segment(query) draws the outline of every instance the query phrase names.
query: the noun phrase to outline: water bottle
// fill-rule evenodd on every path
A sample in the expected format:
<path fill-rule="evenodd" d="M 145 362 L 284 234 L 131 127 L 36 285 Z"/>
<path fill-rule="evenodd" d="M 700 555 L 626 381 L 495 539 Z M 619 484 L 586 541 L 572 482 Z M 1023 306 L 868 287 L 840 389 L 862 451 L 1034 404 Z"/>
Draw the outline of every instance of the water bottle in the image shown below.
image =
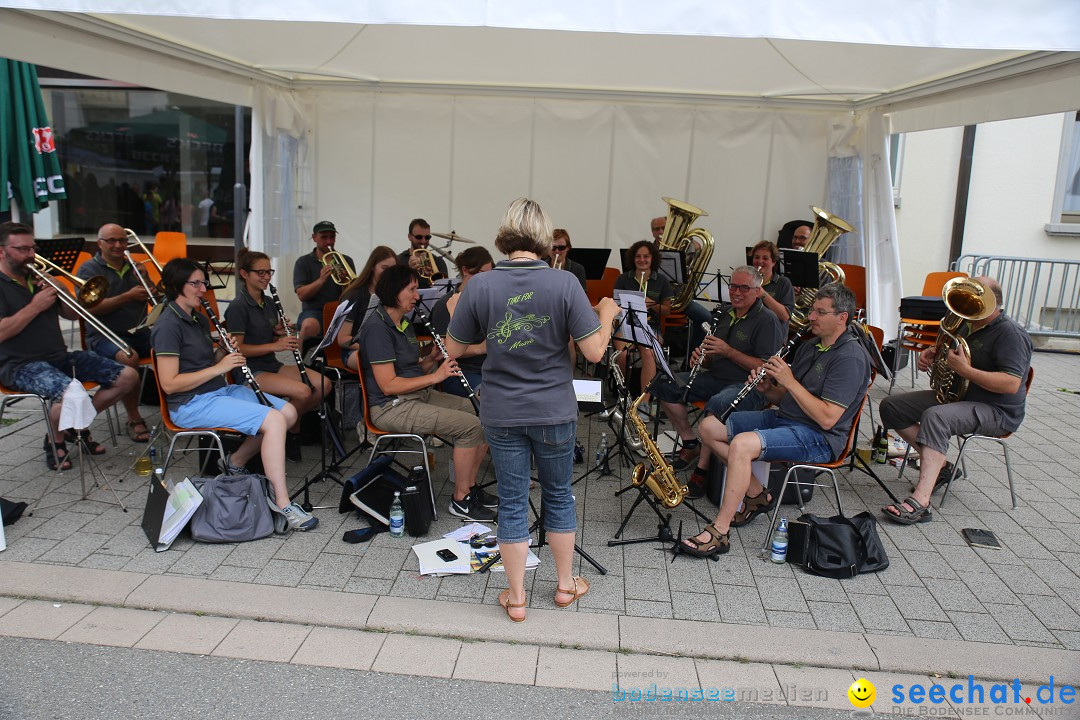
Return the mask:
<path fill-rule="evenodd" d="M 780 523 L 773 536 L 771 548 L 771 561 L 778 564 L 785 563 L 788 546 L 788 526 L 786 518 L 781 518 Z"/>
<path fill-rule="evenodd" d="M 155 459 L 156 447 L 150 446 L 148 454 L 144 454 L 136 460 L 135 469 L 137 475 L 145 477 L 151 475 L 156 465 Z"/>
<path fill-rule="evenodd" d="M 391 506 L 389 514 L 390 525 L 389 528 L 389 536 L 396 538 L 404 537 L 404 513 L 400 497 L 400 492 L 395 491 L 394 496 L 394 500 Z"/>
<path fill-rule="evenodd" d="M 596 465 L 598 466 L 604 463 L 608 450 L 608 444 L 606 432 L 602 433 L 601 441 L 596 453 Z"/>

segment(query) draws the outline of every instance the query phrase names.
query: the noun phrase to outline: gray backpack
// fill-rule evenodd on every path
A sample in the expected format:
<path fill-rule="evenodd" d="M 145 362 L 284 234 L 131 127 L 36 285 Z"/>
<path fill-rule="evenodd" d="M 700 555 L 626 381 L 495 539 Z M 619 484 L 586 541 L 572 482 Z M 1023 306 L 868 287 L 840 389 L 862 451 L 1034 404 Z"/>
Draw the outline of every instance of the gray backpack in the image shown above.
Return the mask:
<path fill-rule="evenodd" d="M 263 538 L 275 532 L 275 524 L 268 495 L 267 479 L 263 475 L 249 474 L 245 475 L 221 475 L 211 478 L 193 478 L 192 482 L 203 496 L 203 501 L 190 520 L 191 537 L 198 542 L 217 543 L 242 542 Z"/>

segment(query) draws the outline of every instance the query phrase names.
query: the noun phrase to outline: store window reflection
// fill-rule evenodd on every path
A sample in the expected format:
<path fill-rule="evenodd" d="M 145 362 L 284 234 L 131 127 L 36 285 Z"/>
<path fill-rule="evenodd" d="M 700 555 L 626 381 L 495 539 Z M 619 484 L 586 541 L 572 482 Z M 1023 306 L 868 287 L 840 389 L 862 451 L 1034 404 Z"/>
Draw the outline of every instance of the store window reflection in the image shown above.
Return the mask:
<path fill-rule="evenodd" d="M 46 101 L 50 109 L 67 191 L 67 199 L 59 203 L 60 232 L 67 234 L 92 234 L 105 222 L 116 222 L 150 238 L 160 231 L 182 231 L 190 237 L 233 237 L 233 188 L 235 181 L 235 123 L 234 106 L 200 98 L 87 78 L 38 66 Z M 244 138 L 249 137 L 250 111 L 246 111 Z"/>

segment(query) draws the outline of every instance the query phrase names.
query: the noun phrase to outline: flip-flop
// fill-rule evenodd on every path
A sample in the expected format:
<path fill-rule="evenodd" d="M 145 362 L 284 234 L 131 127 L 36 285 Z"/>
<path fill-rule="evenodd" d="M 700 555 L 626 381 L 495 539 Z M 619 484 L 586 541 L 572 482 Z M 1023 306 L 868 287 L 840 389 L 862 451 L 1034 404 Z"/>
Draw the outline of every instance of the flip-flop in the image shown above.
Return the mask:
<path fill-rule="evenodd" d="M 513 622 L 517 623 L 524 622 L 526 618 L 525 616 L 519 617 L 515 617 L 510 613 L 511 609 L 521 608 L 525 608 L 527 603 L 524 602 L 519 604 L 511 603 L 509 600 L 510 589 L 505 589 L 498 597 L 498 603 L 505 611 L 509 619 Z"/>
<path fill-rule="evenodd" d="M 924 506 L 912 497 L 908 496 L 903 502 L 881 508 L 884 517 L 894 523 L 904 525 L 910 525 L 932 521 L 932 515 L 928 506 Z M 915 509 L 909 511 L 903 507 L 905 504 Z M 890 511 L 890 508 L 895 509 L 895 513 Z"/>
<path fill-rule="evenodd" d="M 554 599 L 554 604 L 560 608 L 565 608 L 570 606 L 588 592 L 590 586 L 587 580 L 576 575 L 573 579 L 575 586 L 573 590 L 569 590 L 557 587 L 556 594 L 561 593 L 573 596 L 571 600 L 563 602 Z"/>

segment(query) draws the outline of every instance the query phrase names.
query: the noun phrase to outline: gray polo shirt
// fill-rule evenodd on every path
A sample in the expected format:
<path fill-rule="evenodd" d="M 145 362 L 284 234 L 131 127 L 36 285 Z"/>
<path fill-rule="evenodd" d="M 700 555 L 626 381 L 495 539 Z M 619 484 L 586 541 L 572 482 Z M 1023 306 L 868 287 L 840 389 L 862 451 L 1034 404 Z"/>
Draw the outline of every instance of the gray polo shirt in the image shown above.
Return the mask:
<path fill-rule="evenodd" d="M 431 325 L 434 332 L 445 338 L 447 334 L 451 320 L 448 308 L 448 303 L 453 294 L 446 294 L 441 296 L 433 308 L 430 317 Z M 470 372 L 481 373 L 487 355 L 477 355 L 459 359 L 459 365 L 462 369 Z"/>
<path fill-rule="evenodd" d="M 977 369 L 992 372 L 1003 372 L 1021 379 L 1021 385 L 1015 393 L 1007 394 L 990 392 L 974 383 L 969 383 L 965 401 L 987 403 L 1003 412 L 1002 426 L 1004 430 L 1011 432 L 1018 429 L 1025 415 L 1026 390 L 1024 384 L 1027 376 L 1033 349 L 1032 342 L 1026 330 L 1002 312 L 995 320 L 971 334 L 969 323 L 964 323 L 961 334 L 966 338 L 971 354 L 971 365 Z"/>
<path fill-rule="evenodd" d="M 318 279 L 323 266 L 313 251 L 298 258 L 295 263 L 293 273 L 294 290 L 311 283 Z M 328 278 L 318 292 L 308 300 L 302 301 L 302 311 L 322 311 L 323 307 L 327 302 L 338 301 L 342 288 Z M 355 269 L 355 264 L 350 256 L 344 255 L 351 268 Z"/>
<path fill-rule="evenodd" d="M 361 369 L 364 374 L 365 391 L 369 407 L 376 407 L 393 400 L 395 396 L 386 395 L 376 382 L 371 365 L 393 363 L 396 376 L 404 378 L 420 377 L 426 374 L 419 363 L 419 345 L 412 324 L 405 318 L 400 326 L 396 326 L 384 307 L 380 305 L 369 315 L 360 328 L 359 338 L 361 361 Z"/>
<path fill-rule="evenodd" d="M 645 293 L 647 298 L 659 304 L 666 300 L 674 299 L 674 290 L 667 278 L 653 271 L 647 281 Z M 631 271 L 621 274 L 616 280 L 614 286 L 615 290 L 641 291 L 641 286 L 635 272 Z M 654 309 L 649 311 L 650 322 L 654 324 L 659 321 L 659 310 Z"/>
<path fill-rule="evenodd" d="M 271 299 L 265 293 L 261 303 L 252 298 L 245 286 L 241 285 L 237 292 L 235 301 L 230 303 L 225 312 L 225 323 L 230 333 L 243 337 L 243 344 L 260 345 L 272 343 L 278 338 L 273 331 L 279 321 L 276 309 Z M 247 364 L 253 373 L 264 372 L 276 372 L 284 365 L 271 353 L 247 359 Z M 234 381 L 242 383 L 244 378 L 238 369 L 234 374 Z"/>
<path fill-rule="evenodd" d="M 562 424 L 576 419 L 578 414 L 569 349 L 570 338 L 579 341 L 601 330 L 598 318 L 573 274 L 554 270 L 541 260 L 529 261 L 501 261 L 492 271 L 480 274 L 471 279 L 458 304 L 449 329 L 450 336 L 467 345 L 487 340 L 487 354 L 483 369 L 484 382 L 480 390 L 480 415 L 482 424 L 495 427 Z"/>
<path fill-rule="evenodd" d="M 135 287 L 142 286 L 131 265 L 125 262 L 118 271 L 105 262 L 99 251 L 95 256 L 81 265 L 75 273 L 79 278 L 86 279 L 97 276 L 105 277 L 108 283 L 108 289 L 104 297 L 109 298 L 115 297 Z M 126 303 L 107 314 L 94 316 L 110 330 L 118 334 L 126 334 L 141 323 L 147 316 L 147 301 Z M 88 342 L 100 338 L 102 334 L 90 324 L 86 322 L 86 334 Z"/>
<path fill-rule="evenodd" d="M 58 362 L 66 358 L 67 350 L 59 325 L 59 299 L 53 305 L 33 318 L 21 332 L 0 344 L 0 381 L 10 387 L 14 386 L 11 375 L 22 365 L 34 361 Z M 35 285 L 28 286 L 26 280 L 18 281 L 0 271 L 0 319 L 12 316 L 29 304 L 33 295 L 41 289 Z"/>
<path fill-rule="evenodd" d="M 829 431 L 822 430 L 835 458 L 842 452 L 854 419 L 869 383 L 870 375 L 870 358 L 850 327 L 827 349 L 812 338 L 804 342 L 796 349 L 794 358 L 790 363 L 793 375 L 811 394 L 825 401 L 844 408 L 843 414 Z M 807 415 L 790 394 L 786 393 L 780 400 L 778 415 L 820 430 L 820 426 Z"/>
<path fill-rule="evenodd" d="M 200 313 L 188 314 L 170 300 L 159 316 L 153 327 L 151 338 L 155 354 L 159 356 L 177 356 L 179 360 L 179 374 L 199 371 L 215 364 L 215 345 L 210 335 L 208 320 Z M 218 376 L 191 390 L 167 395 L 168 408 L 175 411 L 195 396 L 224 387 L 226 383 L 224 376 Z"/>
<path fill-rule="evenodd" d="M 795 306 L 795 298 L 793 286 L 789 279 L 782 275 L 774 274 L 770 282 L 762 286 L 765 291 L 774 299 L 785 307 L 790 315 Z"/>
<path fill-rule="evenodd" d="M 743 317 L 739 318 L 733 309 L 722 312 L 714 336 L 727 343 L 734 349 L 749 356 L 764 359 L 776 353 L 784 343 L 784 330 L 776 315 L 758 298 Z M 725 386 L 745 383 L 749 372 L 730 359 L 724 358 L 714 358 L 708 372 Z"/>

